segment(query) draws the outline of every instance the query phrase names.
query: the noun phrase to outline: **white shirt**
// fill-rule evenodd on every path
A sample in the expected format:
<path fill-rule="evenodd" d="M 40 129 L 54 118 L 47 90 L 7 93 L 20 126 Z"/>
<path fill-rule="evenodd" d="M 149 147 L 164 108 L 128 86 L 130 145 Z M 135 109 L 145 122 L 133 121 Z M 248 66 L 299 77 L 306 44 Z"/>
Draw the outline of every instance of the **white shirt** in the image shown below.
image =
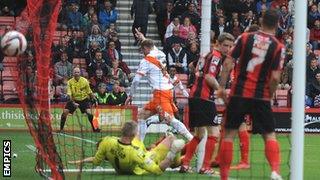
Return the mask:
<path fill-rule="evenodd" d="M 141 61 L 139 66 L 137 72 L 136 76 L 146 76 L 150 85 L 153 89 L 154 90 L 169 90 L 173 89 L 173 85 L 170 83 L 168 74 L 163 74 L 162 70 L 158 67 L 144 58 Z M 154 48 L 148 55 L 154 57 L 161 62 L 162 66 L 165 67 L 166 55 L 155 47 Z"/>

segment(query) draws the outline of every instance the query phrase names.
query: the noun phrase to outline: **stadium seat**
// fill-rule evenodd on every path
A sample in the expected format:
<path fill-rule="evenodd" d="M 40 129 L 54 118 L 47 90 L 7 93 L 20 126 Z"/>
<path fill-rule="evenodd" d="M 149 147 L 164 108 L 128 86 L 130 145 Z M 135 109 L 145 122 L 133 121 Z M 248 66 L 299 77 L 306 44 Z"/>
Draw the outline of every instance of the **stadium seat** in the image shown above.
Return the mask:
<path fill-rule="evenodd" d="M 0 16 L 0 26 L 14 26 L 15 22 L 15 18 L 11 16 Z"/>
<path fill-rule="evenodd" d="M 5 67 L 17 67 L 17 58 L 15 57 L 5 57 L 3 61 L 4 68 Z"/>
<path fill-rule="evenodd" d="M 19 98 L 18 97 L 18 95 L 16 90 L 14 89 L 16 89 L 16 85 L 15 81 L 4 81 L 3 84 L 4 82 L 3 87 L 3 93 L 5 101 L 9 99 Z"/>
<path fill-rule="evenodd" d="M 288 102 L 288 90 L 277 90 L 276 93 L 277 106 L 280 107 L 287 107 L 289 105 Z"/>
<path fill-rule="evenodd" d="M 2 73 L 2 77 L 4 81 L 16 81 L 18 76 L 18 71 L 16 69 L 8 68 L 6 67 Z"/>

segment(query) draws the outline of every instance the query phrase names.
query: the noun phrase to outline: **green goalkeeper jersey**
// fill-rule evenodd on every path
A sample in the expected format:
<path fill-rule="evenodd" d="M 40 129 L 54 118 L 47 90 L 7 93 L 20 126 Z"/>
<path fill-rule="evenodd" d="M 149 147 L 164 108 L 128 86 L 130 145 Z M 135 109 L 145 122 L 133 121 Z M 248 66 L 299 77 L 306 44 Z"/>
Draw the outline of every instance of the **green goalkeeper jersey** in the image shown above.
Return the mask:
<path fill-rule="evenodd" d="M 143 143 L 136 139 L 133 140 L 132 144 L 125 144 L 120 142 L 119 138 L 115 137 L 105 137 L 101 142 L 95 155 L 93 162 L 95 165 L 99 165 L 104 159 L 108 160 L 116 171 L 117 173 L 122 174 L 131 174 L 140 175 L 148 173 L 157 174 L 163 173 L 158 164 L 155 163 L 150 157 L 145 149 Z"/>

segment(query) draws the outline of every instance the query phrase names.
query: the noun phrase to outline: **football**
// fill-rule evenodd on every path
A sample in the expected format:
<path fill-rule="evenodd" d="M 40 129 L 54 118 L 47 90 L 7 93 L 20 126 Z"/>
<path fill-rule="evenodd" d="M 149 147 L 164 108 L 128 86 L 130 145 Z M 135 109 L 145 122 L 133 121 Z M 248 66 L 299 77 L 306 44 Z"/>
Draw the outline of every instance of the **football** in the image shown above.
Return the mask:
<path fill-rule="evenodd" d="M 26 50 L 27 46 L 27 42 L 25 36 L 21 33 L 17 31 L 10 31 L 5 34 L 4 35 L 1 40 L 1 48 L 3 53 L 7 56 L 16 56 L 20 55 Z"/>

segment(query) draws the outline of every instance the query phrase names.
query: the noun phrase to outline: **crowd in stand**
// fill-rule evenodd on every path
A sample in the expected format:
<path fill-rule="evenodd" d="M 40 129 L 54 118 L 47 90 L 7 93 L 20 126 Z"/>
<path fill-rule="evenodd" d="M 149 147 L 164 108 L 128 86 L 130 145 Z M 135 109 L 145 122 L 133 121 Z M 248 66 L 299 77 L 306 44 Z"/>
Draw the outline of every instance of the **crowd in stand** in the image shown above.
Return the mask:
<path fill-rule="evenodd" d="M 212 0 L 212 7 L 211 28 L 212 48 L 218 36 L 223 32 L 227 32 L 231 34 L 236 38 L 242 33 L 248 30 L 249 26 L 260 26 L 262 17 L 266 10 L 272 8 L 278 10 L 280 18 L 278 29 L 276 35 L 279 41 L 283 42 L 286 47 L 286 59 L 279 89 L 288 90 L 291 94 L 292 73 L 293 61 L 292 63 L 293 42 L 294 0 Z M 188 0 L 164 1 L 158 0 L 153 4 L 156 10 L 158 30 L 160 36 L 164 47 L 164 50 L 167 54 L 167 65 L 170 67 L 174 66 L 179 73 L 188 73 L 190 78 L 189 81 L 189 86 L 192 86 L 192 74 L 194 65 L 199 58 L 199 38 L 201 10 L 199 1 Z M 308 32 L 307 36 L 308 40 L 307 49 L 307 65 L 306 103 L 306 107 L 320 107 L 320 65 L 319 61 L 320 25 L 320 7 L 319 0 L 308 0 Z"/>
<path fill-rule="evenodd" d="M 53 86 L 56 90 L 55 98 L 64 102 L 66 82 L 72 76 L 73 58 L 86 58 L 86 69 L 82 70 L 83 75 L 89 79 L 92 89 L 99 93 L 102 86 L 108 94 L 114 91 L 124 92 L 125 87 L 130 85 L 133 75 L 127 64 L 131 60 L 123 58 L 121 51 L 121 43 L 118 37 L 117 21 L 119 14 L 116 0 L 91 0 L 87 1 L 73 0 L 64 0 L 58 21 L 58 30 L 69 32 L 61 38 L 58 44 L 54 45 L 52 49 L 52 62 L 54 69 Z M 163 49 L 167 56 L 167 69 L 175 68 L 176 72 L 189 75 L 188 87 L 192 86 L 193 73 L 195 65 L 200 56 L 199 51 L 201 12 L 201 0 L 157 0 L 153 1 L 147 0 L 134 0 L 130 12 L 134 20 L 132 30 L 138 29 L 145 35 L 147 31 L 149 13 L 155 13 L 159 36 L 162 43 Z M 262 16 L 267 9 L 271 8 L 278 9 L 280 18 L 277 37 L 286 47 L 286 59 L 279 89 L 284 89 L 291 92 L 292 72 L 292 56 L 294 9 L 294 0 L 212 0 L 212 13 L 211 30 L 212 48 L 214 47 L 215 41 L 221 32 L 227 32 L 237 37 L 253 25 L 260 25 Z M 320 0 L 308 0 L 308 27 L 307 62 L 306 107 L 320 107 L 320 69 L 319 65 L 320 45 Z M 0 16 L 6 16 L 17 15 L 23 5 L 12 6 L 10 1 L 1 1 Z M 26 56 L 32 69 L 36 66 L 33 61 L 34 51 L 29 46 Z M 135 41 L 134 45 L 139 44 Z"/>

